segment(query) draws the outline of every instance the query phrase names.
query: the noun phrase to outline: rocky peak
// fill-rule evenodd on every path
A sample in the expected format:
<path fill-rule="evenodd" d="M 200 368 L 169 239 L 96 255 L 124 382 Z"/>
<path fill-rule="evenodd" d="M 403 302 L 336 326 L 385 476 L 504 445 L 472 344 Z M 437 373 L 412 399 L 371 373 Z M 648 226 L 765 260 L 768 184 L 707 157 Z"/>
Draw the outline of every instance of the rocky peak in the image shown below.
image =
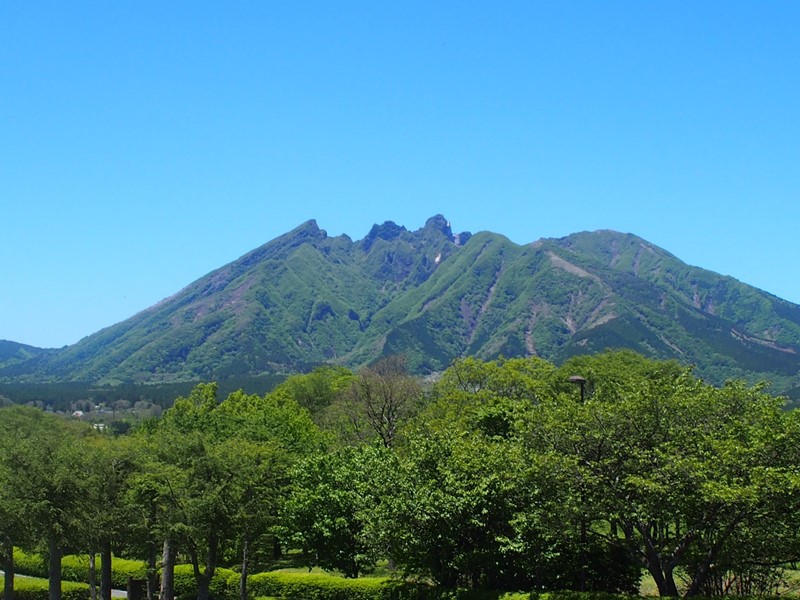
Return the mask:
<path fill-rule="evenodd" d="M 368 251 L 377 239 L 380 239 L 388 241 L 399 238 L 403 233 L 407 231 L 405 227 L 398 225 L 392 221 L 386 221 L 381 225 L 375 224 L 367 235 L 362 241 L 362 246 L 365 251 Z"/>
<path fill-rule="evenodd" d="M 453 236 L 450 223 L 443 215 L 437 214 L 427 220 L 423 230 L 440 232 L 445 235 L 448 239 L 453 240 Z"/>

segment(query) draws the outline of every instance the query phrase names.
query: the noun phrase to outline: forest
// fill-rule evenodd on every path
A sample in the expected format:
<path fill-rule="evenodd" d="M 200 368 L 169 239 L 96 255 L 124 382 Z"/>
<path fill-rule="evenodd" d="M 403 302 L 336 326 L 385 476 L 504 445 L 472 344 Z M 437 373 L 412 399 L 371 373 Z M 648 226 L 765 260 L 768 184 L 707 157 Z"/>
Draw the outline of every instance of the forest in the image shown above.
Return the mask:
<path fill-rule="evenodd" d="M 100 579 L 100 598 L 110 597 L 114 561 L 139 561 L 148 599 L 170 600 L 187 595 L 175 587 L 176 573 L 190 573 L 197 600 L 264 596 L 248 588 L 282 556 L 348 580 L 366 580 L 377 571 L 413 586 L 414 594 L 374 597 L 421 598 L 456 590 L 535 593 L 563 590 L 637 595 L 645 578 L 660 596 L 766 596 L 786 593 L 800 550 L 800 412 L 786 409 L 785 400 L 738 380 L 714 387 L 677 362 L 650 360 L 628 350 L 573 357 L 558 367 L 540 358 L 458 359 L 435 380 L 410 376 L 401 357 L 387 357 L 356 373 L 341 367 L 325 367 L 290 377 L 264 396 L 234 390 L 223 397 L 215 383 L 199 384 L 162 413 L 121 435 L 19 404 L 0 408 L 0 567 L 5 573 L 3 598 L 13 600 L 20 556 L 41 555 L 48 575 L 50 600 L 62 598 L 63 556 L 89 555 L 91 580 Z M 216 586 L 220 572 L 238 585 Z"/>

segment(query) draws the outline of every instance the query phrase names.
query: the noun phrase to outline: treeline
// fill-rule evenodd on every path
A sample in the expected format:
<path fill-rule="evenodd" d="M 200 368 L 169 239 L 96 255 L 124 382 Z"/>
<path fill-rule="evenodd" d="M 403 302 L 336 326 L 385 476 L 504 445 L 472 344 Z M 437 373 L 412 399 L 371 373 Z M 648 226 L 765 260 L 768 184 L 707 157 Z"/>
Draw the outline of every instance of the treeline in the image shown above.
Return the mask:
<path fill-rule="evenodd" d="M 13 598 L 13 547 L 47 553 L 52 600 L 59 598 L 62 553 L 101 554 L 101 596 L 109 597 L 113 555 L 146 561 L 148 598 L 173 599 L 175 564 L 190 563 L 200 600 L 213 596 L 210 584 L 219 568 L 234 568 L 240 575 L 239 596 L 248 598 L 247 578 L 283 551 L 300 550 L 307 564 L 355 578 L 386 562 L 395 573 L 446 588 L 540 591 L 561 590 L 637 593 L 642 572 L 650 573 L 661 595 L 774 594 L 800 551 L 800 413 L 784 410 L 780 399 L 737 381 L 716 389 L 675 363 L 650 361 L 628 351 L 573 358 L 560 368 L 536 358 L 486 361 L 458 360 L 433 384 L 409 377 L 400 358 L 388 358 L 356 374 L 342 368 L 326 368 L 291 377 L 266 396 L 233 391 L 221 400 L 216 384 L 202 384 L 177 399 L 159 420 L 147 421 L 126 436 L 102 435 L 83 425 L 20 406 L 0 408 L 0 536 L 7 600 Z"/>
<path fill-rule="evenodd" d="M 140 401 L 148 401 L 165 409 L 170 407 L 177 397 L 188 395 L 197 382 L 152 383 L 124 383 L 101 385 L 88 382 L 64 382 L 42 383 L 16 382 L 0 382 L 0 404 L 27 404 L 57 412 L 70 412 L 77 402 L 88 401 L 98 404 L 110 404 L 121 400 L 134 404 Z M 234 376 L 218 381 L 218 387 L 222 395 L 242 390 L 250 394 L 262 395 L 273 389 L 286 378 L 281 375 L 264 375 L 262 376 Z"/>

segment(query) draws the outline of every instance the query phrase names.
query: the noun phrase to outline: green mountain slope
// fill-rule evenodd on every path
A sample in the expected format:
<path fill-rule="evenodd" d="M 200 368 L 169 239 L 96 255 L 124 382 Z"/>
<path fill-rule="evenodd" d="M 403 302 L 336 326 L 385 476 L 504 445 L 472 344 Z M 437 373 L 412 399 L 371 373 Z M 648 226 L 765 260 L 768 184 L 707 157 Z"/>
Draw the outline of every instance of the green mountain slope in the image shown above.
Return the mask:
<path fill-rule="evenodd" d="M 800 307 L 723 276 L 682 263 L 672 255 L 632 235 L 605 231 L 576 234 L 560 240 L 543 240 L 521 248 L 494 234 L 479 234 L 422 286 L 413 290 L 379 313 L 364 342 L 384 353 L 402 352 L 413 356 L 411 363 L 421 370 L 438 370 L 459 355 L 483 357 L 537 355 L 558 361 L 575 354 L 620 347 L 631 348 L 649 356 L 673 358 L 695 365 L 700 374 L 716 383 L 732 377 L 770 380 L 783 390 L 797 379 L 800 362 Z"/>
<path fill-rule="evenodd" d="M 51 350 L 47 350 L 28 345 L 23 344 L 6 340 L 0 340 L 0 369 L 16 366 L 31 360 L 38 356 L 52 352 Z"/>
<path fill-rule="evenodd" d="M 635 236 L 609 231 L 586 232 L 521 246 L 490 232 L 454 235 L 444 217 L 436 216 L 415 232 L 390 222 L 375 226 L 363 240 L 353 242 L 348 236 L 329 237 L 312 220 L 204 277 L 159 304 L 64 349 L 0 362 L 0 378 L 21 380 L 172 381 L 298 371 L 326 361 L 357 367 L 389 354 L 404 354 L 417 372 L 439 371 L 460 355 L 483 357 L 538 355 L 558 362 L 577 353 L 600 351 L 610 347 L 628 347 L 653 357 L 674 358 L 696 366 L 698 373 L 716 383 L 730 377 L 773 380 L 780 391 L 800 384 L 800 307 L 732 279 L 684 263 L 671 254 Z"/>

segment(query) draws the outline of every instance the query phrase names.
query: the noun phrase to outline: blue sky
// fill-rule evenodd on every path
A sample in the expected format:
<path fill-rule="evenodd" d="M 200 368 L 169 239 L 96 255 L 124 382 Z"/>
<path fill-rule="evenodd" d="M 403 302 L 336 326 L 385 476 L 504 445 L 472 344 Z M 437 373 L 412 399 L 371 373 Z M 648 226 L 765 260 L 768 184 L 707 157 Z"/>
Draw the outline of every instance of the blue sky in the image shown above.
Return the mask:
<path fill-rule="evenodd" d="M 330 234 L 362 238 L 373 224 L 391 220 L 414 230 L 436 213 L 445 214 L 456 231 L 495 231 L 520 244 L 585 230 L 610 229 L 637 234 L 689 263 L 731 276 L 792 301 L 800 302 L 797 233 L 800 223 L 800 3 L 787 1 L 419 2 L 203 2 L 33 2 L 0 2 L 0 338 L 46 347 L 66 345 L 148 307 L 210 271 L 312 218 Z"/>

